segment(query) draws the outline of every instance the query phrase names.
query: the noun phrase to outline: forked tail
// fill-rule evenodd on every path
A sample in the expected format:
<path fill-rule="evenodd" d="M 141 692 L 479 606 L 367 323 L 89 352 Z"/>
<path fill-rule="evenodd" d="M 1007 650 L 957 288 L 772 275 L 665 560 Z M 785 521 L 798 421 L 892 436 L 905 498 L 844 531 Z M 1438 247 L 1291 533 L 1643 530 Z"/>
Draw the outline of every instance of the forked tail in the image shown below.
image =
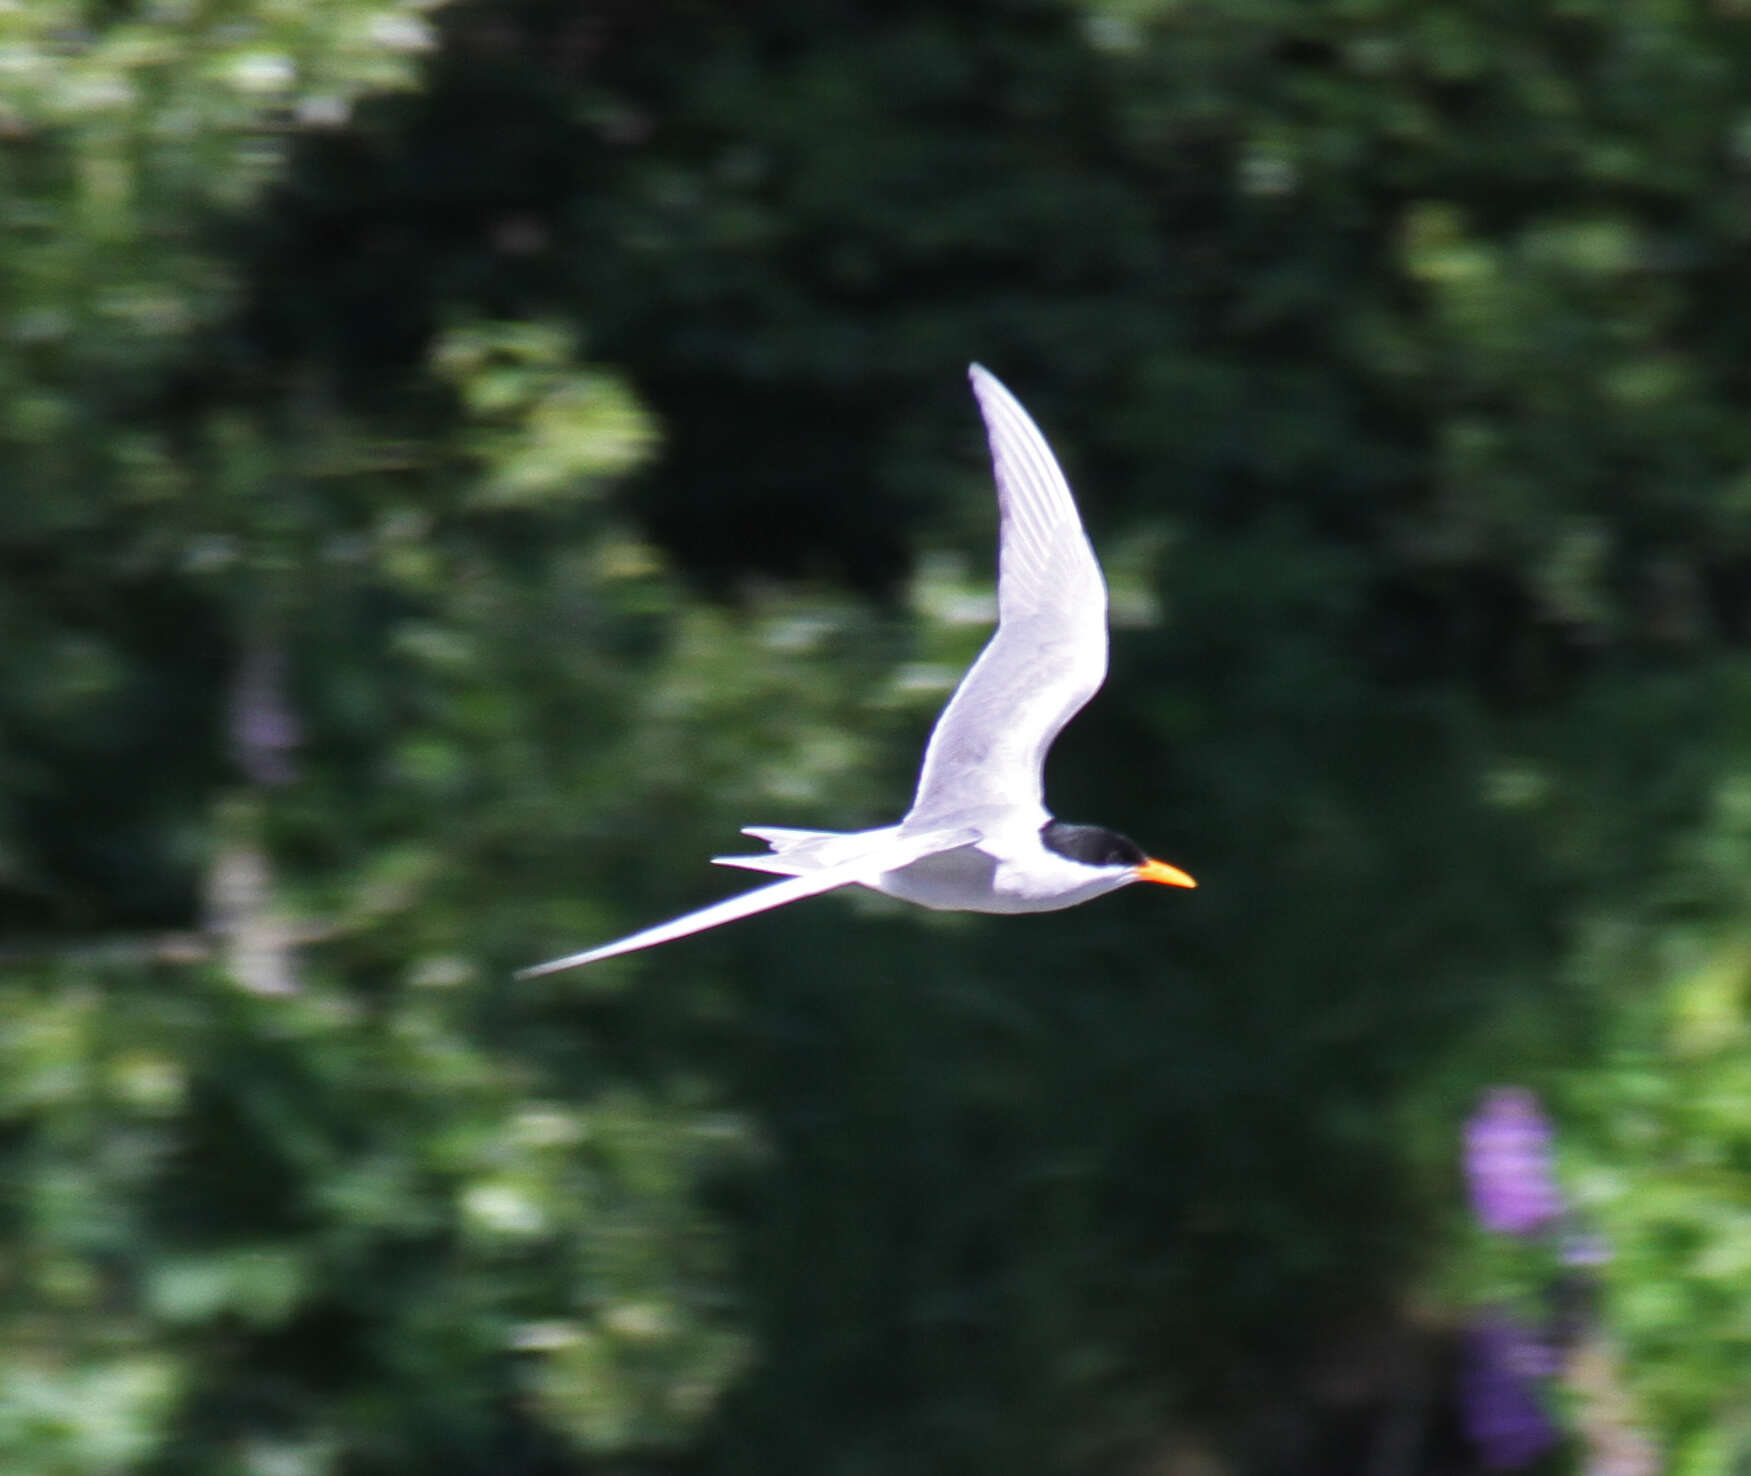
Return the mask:
<path fill-rule="evenodd" d="M 741 833 L 769 843 L 771 854 L 713 857 L 715 864 L 786 876 L 810 874 L 854 856 L 867 845 L 868 832 L 844 832 L 754 826 L 744 827 Z M 857 836 L 864 844 L 850 849 L 832 843 Z"/>

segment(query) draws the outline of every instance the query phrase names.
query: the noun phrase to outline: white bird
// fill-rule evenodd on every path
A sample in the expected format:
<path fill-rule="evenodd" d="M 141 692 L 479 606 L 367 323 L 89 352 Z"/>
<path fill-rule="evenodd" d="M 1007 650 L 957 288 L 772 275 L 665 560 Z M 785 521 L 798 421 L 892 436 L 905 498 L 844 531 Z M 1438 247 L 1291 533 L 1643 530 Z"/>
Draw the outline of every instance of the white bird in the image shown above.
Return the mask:
<path fill-rule="evenodd" d="M 1107 591 L 1066 480 L 1040 430 L 996 377 L 975 363 L 969 376 L 988 431 L 1001 513 L 997 629 L 941 714 L 927 745 L 912 807 L 899 824 L 851 833 L 748 826 L 743 833 L 769 843 L 769 855 L 713 857 L 714 863 L 776 874 L 787 878 L 606 944 L 520 971 L 519 978 L 539 976 L 654 946 L 820 893 L 856 885 L 934 909 L 1026 914 L 1067 908 L 1139 881 L 1194 888 L 1194 879 L 1109 829 L 1056 821 L 1043 805 L 1043 761 L 1055 737 L 1101 686 L 1107 670 Z"/>

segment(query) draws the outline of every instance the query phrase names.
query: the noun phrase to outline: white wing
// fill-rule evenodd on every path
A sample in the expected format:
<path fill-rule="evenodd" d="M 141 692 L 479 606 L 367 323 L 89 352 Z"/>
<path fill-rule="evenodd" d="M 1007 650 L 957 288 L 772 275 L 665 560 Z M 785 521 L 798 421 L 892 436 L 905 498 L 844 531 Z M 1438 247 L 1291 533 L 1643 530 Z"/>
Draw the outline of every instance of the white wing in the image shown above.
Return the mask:
<path fill-rule="evenodd" d="M 978 831 L 965 828 L 916 834 L 902 839 L 891 839 L 866 854 L 836 866 L 755 889 L 613 942 L 518 971 L 516 978 L 527 979 L 564 970 L 671 941 L 801 899 L 849 885 L 899 867 L 940 850 L 949 850 L 978 838 Z"/>
<path fill-rule="evenodd" d="M 989 806 L 1019 807 L 1043 805 L 1043 761 L 1058 732 L 1101 686 L 1107 669 L 1107 592 L 1067 483 L 1047 443 L 1024 409 L 995 377 L 975 363 L 969 375 L 985 421 L 994 462 L 1000 511 L 999 627 L 943 711 L 926 748 L 916 795 L 903 829 L 949 820 Z"/>

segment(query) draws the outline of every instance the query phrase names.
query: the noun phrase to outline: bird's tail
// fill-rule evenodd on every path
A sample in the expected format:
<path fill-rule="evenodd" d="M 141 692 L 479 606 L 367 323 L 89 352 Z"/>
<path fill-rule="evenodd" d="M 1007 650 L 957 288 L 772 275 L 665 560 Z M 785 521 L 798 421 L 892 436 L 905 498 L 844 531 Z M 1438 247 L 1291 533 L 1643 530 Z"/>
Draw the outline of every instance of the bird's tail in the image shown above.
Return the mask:
<path fill-rule="evenodd" d="M 809 874 L 843 862 L 868 845 L 869 832 L 844 832 L 768 827 L 744 827 L 742 833 L 768 843 L 772 854 L 714 857 L 712 863 L 784 876 Z M 851 848 L 837 846 L 832 842 L 855 838 L 860 844 Z"/>

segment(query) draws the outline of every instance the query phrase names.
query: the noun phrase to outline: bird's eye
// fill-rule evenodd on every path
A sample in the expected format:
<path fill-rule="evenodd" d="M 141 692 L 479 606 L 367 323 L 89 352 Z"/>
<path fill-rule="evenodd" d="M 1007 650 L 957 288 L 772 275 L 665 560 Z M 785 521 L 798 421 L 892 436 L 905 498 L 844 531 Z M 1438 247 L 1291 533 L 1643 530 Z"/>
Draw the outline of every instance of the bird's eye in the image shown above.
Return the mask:
<path fill-rule="evenodd" d="M 1127 837 L 1114 833 L 1108 833 L 1104 849 L 1103 864 L 1112 865 L 1136 865 L 1143 859 L 1142 851 Z"/>

